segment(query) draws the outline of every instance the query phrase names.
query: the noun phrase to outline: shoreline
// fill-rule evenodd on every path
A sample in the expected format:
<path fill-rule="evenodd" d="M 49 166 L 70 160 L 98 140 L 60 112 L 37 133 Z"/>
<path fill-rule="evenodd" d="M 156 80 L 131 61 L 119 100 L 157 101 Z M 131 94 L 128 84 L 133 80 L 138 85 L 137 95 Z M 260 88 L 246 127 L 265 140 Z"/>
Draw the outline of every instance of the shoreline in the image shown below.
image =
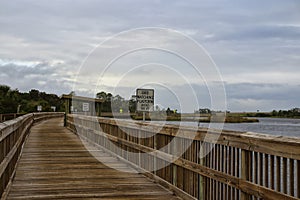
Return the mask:
<path fill-rule="evenodd" d="M 155 121 L 182 121 L 189 122 L 208 123 L 258 123 L 259 121 L 260 120 L 256 118 L 238 117 L 232 117 L 230 116 L 225 118 L 225 122 L 224 119 L 219 117 L 211 120 L 210 117 L 201 118 L 199 119 L 182 117 L 180 116 L 168 116 L 167 118 L 163 118 L 155 117 L 152 118 L 148 117 L 145 118 L 146 121 L 154 120 Z M 135 120 L 142 121 L 144 117 L 140 116 L 132 116 L 132 119 Z"/>

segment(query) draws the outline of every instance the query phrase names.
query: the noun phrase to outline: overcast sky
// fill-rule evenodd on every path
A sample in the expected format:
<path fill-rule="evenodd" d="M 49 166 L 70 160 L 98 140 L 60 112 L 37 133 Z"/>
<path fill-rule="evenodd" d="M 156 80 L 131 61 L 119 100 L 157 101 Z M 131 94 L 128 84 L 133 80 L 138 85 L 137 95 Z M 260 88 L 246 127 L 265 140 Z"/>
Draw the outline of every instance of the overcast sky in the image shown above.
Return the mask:
<path fill-rule="evenodd" d="M 228 111 L 270 111 L 274 109 L 289 109 L 300 105 L 300 0 L 267 0 L 263 1 L 255 0 L 248 1 L 238 0 L 234 1 L 212 0 L 203 1 L 195 0 L 184 1 L 170 0 L 153 0 L 149 1 L 137 0 L 111 0 L 107 1 L 93 0 L 54 0 L 50 1 L 38 0 L 2 0 L 0 4 L 0 84 L 5 84 L 24 92 L 33 88 L 43 91 L 59 94 L 68 93 L 74 88 L 74 80 L 77 89 L 87 95 L 93 95 L 95 89 L 110 92 L 116 92 L 126 96 L 129 90 L 116 90 L 114 84 L 110 81 L 125 75 L 117 73 L 119 69 L 127 69 L 124 63 L 129 63 L 145 57 L 144 52 L 127 57 L 104 77 L 101 85 L 97 85 L 97 73 L 85 74 L 85 78 L 90 81 L 89 86 L 81 84 L 80 78 L 76 78 L 83 62 L 87 57 L 98 45 L 114 35 L 127 30 L 145 27 L 157 27 L 166 28 L 178 31 L 192 38 L 204 48 L 217 66 L 226 90 Z M 170 97 L 186 91 L 184 82 L 178 81 L 175 87 L 173 75 L 166 76 L 163 65 L 151 66 L 154 71 L 141 67 L 139 71 L 127 78 L 131 80 L 136 78 L 147 80 L 147 75 L 157 76 L 156 81 L 163 79 L 163 75 L 170 78 L 156 88 L 159 92 L 167 88 L 169 93 L 156 93 L 156 103 L 164 106 L 169 105 L 180 109 L 178 104 L 185 104 L 190 105 L 183 111 L 191 111 L 198 108 L 193 102 L 189 102 L 188 98 L 173 102 Z M 198 81 L 188 82 L 198 98 L 199 107 L 210 107 L 209 93 L 203 79 Z M 151 63 L 151 58 L 158 62 L 172 66 L 179 65 L 181 61 L 169 57 L 163 53 L 157 54 L 152 52 L 143 64 Z M 180 74 L 188 73 L 184 77 L 189 80 L 194 79 L 188 68 L 182 63 Z M 122 88 L 134 88 L 135 81 L 130 85 L 122 84 Z M 170 62 L 162 61 L 162 57 Z M 186 92 L 186 96 L 193 95 Z M 138 88 L 140 83 L 135 83 Z"/>

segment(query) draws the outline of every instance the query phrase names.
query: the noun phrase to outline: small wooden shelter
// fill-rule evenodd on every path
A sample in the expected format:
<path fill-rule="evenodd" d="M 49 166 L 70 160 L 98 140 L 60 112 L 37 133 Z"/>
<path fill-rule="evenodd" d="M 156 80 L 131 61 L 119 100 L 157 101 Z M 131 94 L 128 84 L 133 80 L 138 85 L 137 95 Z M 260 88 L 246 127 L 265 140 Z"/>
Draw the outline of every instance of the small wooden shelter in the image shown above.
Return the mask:
<path fill-rule="evenodd" d="M 65 108 L 65 113 L 67 114 L 74 113 L 87 115 L 94 116 L 101 116 L 101 110 L 102 104 L 104 101 L 105 100 L 94 98 L 84 97 L 80 96 L 66 95 L 65 94 L 60 97 L 64 100 Z"/>

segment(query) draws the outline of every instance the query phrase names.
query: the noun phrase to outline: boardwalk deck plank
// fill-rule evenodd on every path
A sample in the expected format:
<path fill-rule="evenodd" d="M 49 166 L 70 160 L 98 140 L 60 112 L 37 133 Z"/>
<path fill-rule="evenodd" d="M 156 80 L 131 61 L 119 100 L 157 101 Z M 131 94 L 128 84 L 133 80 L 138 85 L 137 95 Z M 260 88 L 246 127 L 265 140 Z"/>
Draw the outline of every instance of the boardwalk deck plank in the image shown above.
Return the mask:
<path fill-rule="evenodd" d="M 22 156 L 18 164 L 16 174 L 7 198 L 8 200 L 21 199 L 105 199 L 149 199 L 179 199 L 170 192 L 154 182 L 142 175 L 137 173 L 128 173 L 117 170 L 118 169 L 135 171 L 128 166 L 117 159 L 102 151 L 97 151 L 97 156 L 115 168 L 110 168 L 91 155 L 90 151 L 83 145 L 78 137 L 62 126 L 62 119 L 51 119 L 33 127 L 24 147 Z"/>

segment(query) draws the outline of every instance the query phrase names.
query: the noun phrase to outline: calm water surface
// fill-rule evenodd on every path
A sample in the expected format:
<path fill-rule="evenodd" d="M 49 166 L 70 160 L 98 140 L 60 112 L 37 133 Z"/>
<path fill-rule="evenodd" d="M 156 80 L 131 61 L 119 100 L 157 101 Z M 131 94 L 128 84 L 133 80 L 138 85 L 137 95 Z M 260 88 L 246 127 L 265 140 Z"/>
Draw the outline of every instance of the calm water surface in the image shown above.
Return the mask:
<path fill-rule="evenodd" d="M 232 130 L 250 132 L 265 133 L 263 134 L 278 135 L 285 136 L 300 137 L 300 119 L 293 119 L 273 118 L 258 118 L 260 122 L 258 123 L 230 123 L 224 124 L 223 130 Z M 195 122 L 181 122 L 182 125 L 192 126 L 196 126 L 198 124 Z M 201 123 L 200 126 L 207 127 L 209 126 L 209 123 Z M 180 122 L 168 122 L 166 123 L 173 124 L 177 124 Z"/>

